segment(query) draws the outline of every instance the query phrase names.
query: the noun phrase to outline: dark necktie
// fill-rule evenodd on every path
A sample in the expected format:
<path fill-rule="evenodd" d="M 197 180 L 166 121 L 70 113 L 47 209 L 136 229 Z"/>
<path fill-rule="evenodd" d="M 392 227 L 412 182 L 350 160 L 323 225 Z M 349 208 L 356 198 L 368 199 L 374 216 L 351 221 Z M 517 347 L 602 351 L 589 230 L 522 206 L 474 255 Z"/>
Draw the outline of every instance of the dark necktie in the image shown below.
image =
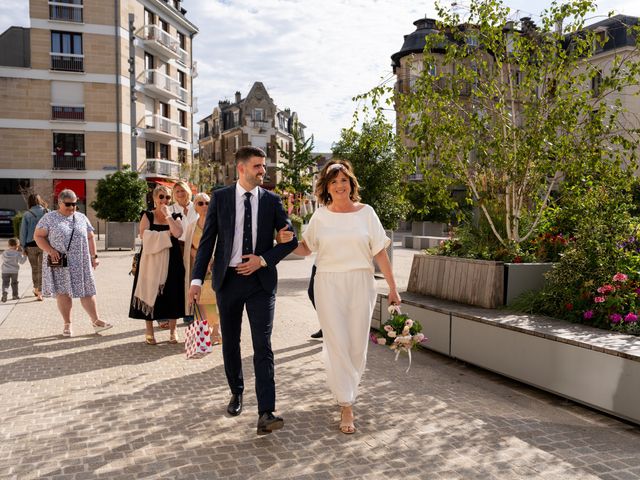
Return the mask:
<path fill-rule="evenodd" d="M 242 247 L 242 255 L 248 255 L 253 253 L 252 236 L 252 213 L 251 204 L 250 200 L 252 195 L 250 191 L 245 193 L 244 208 L 245 209 L 244 216 L 243 238 Z M 243 259 L 243 262 L 248 260 L 247 259 Z"/>

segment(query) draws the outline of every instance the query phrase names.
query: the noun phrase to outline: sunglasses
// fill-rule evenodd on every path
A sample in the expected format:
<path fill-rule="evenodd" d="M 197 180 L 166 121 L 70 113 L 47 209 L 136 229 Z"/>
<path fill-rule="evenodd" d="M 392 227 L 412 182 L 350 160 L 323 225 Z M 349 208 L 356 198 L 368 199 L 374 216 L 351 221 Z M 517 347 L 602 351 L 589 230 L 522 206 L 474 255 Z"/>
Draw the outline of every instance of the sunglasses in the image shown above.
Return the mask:
<path fill-rule="evenodd" d="M 75 207 L 77 206 L 77 202 L 63 202 L 66 207 Z"/>
<path fill-rule="evenodd" d="M 169 195 L 159 194 L 158 197 L 158 199 L 162 200 L 165 199 L 169 200 L 172 197 Z"/>
<path fill-rule="evenodd" d="M 197 206 L 202 206 L 207 205 L 208 207 L 209 203 L 208 201 L 204 202 L 206 201 L 198 201 L 197 204 Z"/>

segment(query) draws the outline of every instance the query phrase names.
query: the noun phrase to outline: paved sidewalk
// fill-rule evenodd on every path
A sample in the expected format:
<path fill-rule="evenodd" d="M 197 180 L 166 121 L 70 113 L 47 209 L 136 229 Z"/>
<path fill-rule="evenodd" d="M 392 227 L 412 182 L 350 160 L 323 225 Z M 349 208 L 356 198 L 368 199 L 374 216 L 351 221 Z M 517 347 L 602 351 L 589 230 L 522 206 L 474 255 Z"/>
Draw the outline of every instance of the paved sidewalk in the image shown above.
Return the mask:
<path fill-rule="evenodd" d="M 168 332 L 157 332 L 158 346 L 152 347 L 143 344 L 143 323 L 126 318 L 132 280 L 128 275 L 131 252 L 100 252 L 102 264 L 97 273 L 101 317 L 117 326 L 100 337 L 92 334 L 89 321 L 76 300 L 73 313 L 74 338 L 61 337 L 62 324 L 52 299 L 37 303 L 31 295 L 2 307 L 0 318 L 0 478 L 121 479 L 149 478 L 212 479 L 343 479 L 623 479 L 640 478 L 640 429 L 545 393 L 430 352 L 417 352 L 410 373 L 405 375 L 406 356 L 396 363 L 390 350 L 372 345 L 356 411 L 357 434 L 348 436 L 337 431 L 338 412 L 326 387 L 320 356 L 321 344 L 308 338 L 317 328 L 314 312 L 305 295 L 311 259 L 283 261 L 280 265 L 280 283 L 273 340 L 275 354 L 279 413 L 285 417 L 285 429 L 261 438 L 255 434 L 256 412 L 250 339 L 246 322 L 243 334 L 243 353 L 246 379 L 245 410 L 237 419 L 224 416 L 228 395 L 219 346 L 206 359 L 186 361 L 181 345 L 168 345 Z M 406 285 L 413 250 L 396 249 L 394 266 L 401 285 Z M 31 292 L 28 264 L 21 271 L 21 290 Z"/>

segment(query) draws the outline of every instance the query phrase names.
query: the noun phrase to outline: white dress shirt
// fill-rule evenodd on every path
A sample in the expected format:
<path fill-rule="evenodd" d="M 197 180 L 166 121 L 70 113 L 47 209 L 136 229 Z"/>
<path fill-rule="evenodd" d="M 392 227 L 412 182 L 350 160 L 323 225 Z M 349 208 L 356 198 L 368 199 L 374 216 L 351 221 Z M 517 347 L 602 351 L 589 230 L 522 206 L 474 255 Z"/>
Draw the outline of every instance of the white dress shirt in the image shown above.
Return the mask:
<path fill-rule="evenodd" d="M 230 262 L 229 267 L 235 267 L 242 262 L 242 248 L 244 228 L 245 203 L 245 193 L 248 191 L 237 183 L 236 186 L 236 207 L 235 220 L 234 237 Z M 258 200 L 258 187 L 256 186 L 250 192 L 252 195 L 250 200 L 252 211 L 252 251 L 255 252 L 257 236 Z"/>

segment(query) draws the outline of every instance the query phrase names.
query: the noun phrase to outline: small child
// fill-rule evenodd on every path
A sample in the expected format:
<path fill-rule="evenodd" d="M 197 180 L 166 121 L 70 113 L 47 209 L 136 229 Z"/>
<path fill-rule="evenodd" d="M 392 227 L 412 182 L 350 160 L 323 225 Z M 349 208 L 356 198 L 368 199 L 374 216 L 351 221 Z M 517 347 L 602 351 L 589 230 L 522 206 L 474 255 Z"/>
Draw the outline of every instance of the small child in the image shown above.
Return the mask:
<path fill-rule="evenodd" d="M 27 258 L 20 250 L 18 238 L 10 238 L 8 242 L 9 249 L 2 253 L 2 265 L 1 269 L 2 279 L 2 295 L 1 300 L 4 304 L 7 300 L 8 291 L 10 283 L 12 290 L 12 299 L 14 300 L 19 299 L 18 284 L 18 279 L 19 265 L 25 263 Z"/>

